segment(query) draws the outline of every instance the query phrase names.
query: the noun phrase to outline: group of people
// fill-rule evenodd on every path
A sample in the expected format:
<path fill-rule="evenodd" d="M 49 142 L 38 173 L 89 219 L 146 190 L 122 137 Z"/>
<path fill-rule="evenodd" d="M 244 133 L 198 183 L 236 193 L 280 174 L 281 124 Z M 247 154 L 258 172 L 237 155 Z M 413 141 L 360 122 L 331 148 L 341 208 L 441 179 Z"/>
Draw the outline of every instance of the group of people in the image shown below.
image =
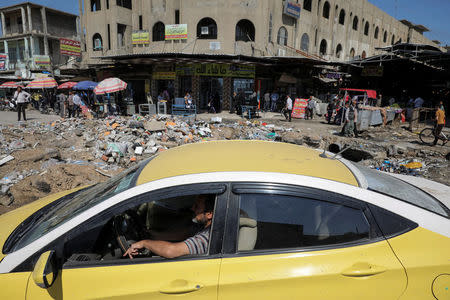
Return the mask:
<path fill-rule="evenodd" d="M 75 91 L 69 91 L 67 95 L 62 90 L 57 96 L 58 101 L 57 101 L 59 108 L 59 112 L 61 117 L 65 117 L 67 116 L 69 118 L 74 117 L 78 118 L 80 116 L 81 108 L 84 104 L 79 94 L 74 92 Z"/>

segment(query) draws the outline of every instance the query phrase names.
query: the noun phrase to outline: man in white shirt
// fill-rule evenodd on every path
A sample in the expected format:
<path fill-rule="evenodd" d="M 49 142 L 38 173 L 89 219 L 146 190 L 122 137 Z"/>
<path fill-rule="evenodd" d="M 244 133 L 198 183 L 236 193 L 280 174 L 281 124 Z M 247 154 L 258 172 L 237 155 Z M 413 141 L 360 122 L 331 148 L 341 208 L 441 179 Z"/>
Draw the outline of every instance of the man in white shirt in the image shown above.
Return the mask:
<path fill-rule="evenodd" d="M 291 117 L 293 106 L 292 99 L 291 99 L 289 94 L 287 95 L 286 96 L 286 107 L 285 105 L 286 111 L 284 113 L 285 118 L 291 122 Z"/>
<path fill-rule="evenodd" d="M 313 119 L 314 111 L 316 105 L 316 101 L 314 99 L 312 95 L 310 98 L 310 99 L 307 104 L 307 110 L 306 119 Z"/>
<path fill-rule="evenodd" d="M 29 100 L 30 94 L 22 90 L 22 87 L 18 86 L 13 98 L 16 101 L 17 105 L 18 117 L 18 121 L 21 121 L 21 113 L 22 111 L 24 121 L 26 121 L 26 116 L 25 109 L 27 104 Z"/>
<path fill-rule="evenodd" d="M 82 104 L 83 104 L 80 96 L 76 93 L 73 95 L 74 111 L 74 117 L 76 112 L 76 116 L 78 119 L 81 108 Z"/>

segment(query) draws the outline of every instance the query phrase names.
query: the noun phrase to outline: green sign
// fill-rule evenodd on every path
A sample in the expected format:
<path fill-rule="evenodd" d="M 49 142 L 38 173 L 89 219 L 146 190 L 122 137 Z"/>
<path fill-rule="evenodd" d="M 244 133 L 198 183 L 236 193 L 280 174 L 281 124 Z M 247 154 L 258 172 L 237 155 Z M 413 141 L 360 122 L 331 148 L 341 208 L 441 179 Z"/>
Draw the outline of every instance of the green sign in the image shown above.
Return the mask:
<path fill-rule="evenodd" d="M 132 43 L 133 45 L 142 44 L 149 44 L 150 36 L 148 31 L 137 31 L 132 33 Z"/>
<path fill-rule="evenodd" d="M 246 78 L 255 78 L 255 66 L 249 65 L 241 65 L 219 64 L 203 64 L 181 65 L 176 65 L 176 74 L 179 76 L 190 76 L 192 75 L 199 76 L 229 77 Z"/>
<path fill-rule="evenodd" d="M 178 40 L 187 39 L 187 24 L 176 24 L 172 25 L 165 25 L 165 40 Z"/>

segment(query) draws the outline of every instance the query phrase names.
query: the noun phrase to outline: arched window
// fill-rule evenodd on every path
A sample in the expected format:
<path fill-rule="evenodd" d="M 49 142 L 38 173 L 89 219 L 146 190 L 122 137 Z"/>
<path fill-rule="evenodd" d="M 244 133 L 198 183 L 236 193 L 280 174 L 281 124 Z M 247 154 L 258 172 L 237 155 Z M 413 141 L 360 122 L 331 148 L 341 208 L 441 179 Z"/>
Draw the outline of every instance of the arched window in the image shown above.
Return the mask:
<path fill-rule="evenodd" d="M 278 44 L 281 45 L 287 46 L 288 34 L 288 33 L 285 27 L 284 26 L 280 27 L 280 28 L 278 32 L 277 41 Z"/>
<path fill-rule="evenodd" d="M 304 51 L 308 52 L 309 50 L 309 37 L 307 33 L 304 33 L 301 38 L 301 43 L 300 48 L 303 52 Z"/>
<path fill-rule="evenodd" d="M 323 9 L 323 14 L 322 14 L 324 18 L 329 19 L 330 11 L 330 5 L 328 1 L 327 0 L 324 4 Z"/>
<path fill-rule="evenodd" d="M 355 56 L 355 50 L 353 47 L 350 51 L 350 57 L 352 60 Z"/>
<path fill-rule="evenodd" d="M 392 45 L 394 45 L 395 41 L 395 35 L 392 35 L 391 44 Z"/>
<path fill-rule="evenodd" d="M 246 42 L 251 41 L 255 41 L 255 28 L 252 22 L 246 19 L 241 19 L 236 25 L 235 36 L 235 40 L 238 41 L 242 41 Z"/>
<path fill-rule="evenodd" d="M 364 31 L 364 35 L 368 36 L 369 34 L 369 25 L 370 27 L 368 20 L 365 24 Z"/>
<path fill-rule="evenodd" d="M 100 34 L 99 33 L 95 33 L 93 36 L 93 50 L 96 51 L 102 51 L 103 47 L 102 38 Z"/>
<path fill-rule="evenodd" d="M 197 25 L 197 37 L 200 39 L 217 39 L 217 25 L 215 21 L 211 18 L 207 17 L 200 20 Z"/>
<path fill-rule="evenodd" d="M 152 41 L 164 41 L 165 39 L 165 27 L 164 23 L 160 22 L 158 22 L 154 24 L 152 32 Z"/>
<path fill-rule="evenodd" d="M 362 59 L 365 59 L 367 56 L 365 51 L 363 51 L 362 54 L 361 58 L 362 56 Z"/>
<path fill-rule="evenodd" d="M 336 49 L 336 57 L 339 58 L 341 57 L 342 52 L 342 48 L 341 44 L 338 44 L 337 48 Z"/>
<path fill-rule="evenodd" d="M 345 18 L 346 14 L 344 9 L 341 9 L 339 16 L 339 24 L 344 25 L 345 23 Z"/>
<path fill-rule="evenodd" d="M 320 44 L 319 54 L 322 56 L 326 55 L 327 53 L 327 43 L 325 39 L 323 39 Z"/>
<path fill-rule="evenodd" d="M 387 31 L 385 31 L 384 34 L 383 38 L 383 42 L 386 43 L 387 41 Z"/>
<path fill-rule="evenodd" d="M 303 4 L 303 8 L 304 10 L 311 11 L 312 9 L 312 0 L 304 0 Z"/>
<path fill-rule="evenodd" d="M 359 21 L 357 16 L 354 16 L 353 23 L 353 27 L 352 25 L 353 30 L 357 31 L 358 29 L 358 23 Z"/>
<path fill-rule="evenodd" d="M 374 33 L 374 38 L 377 39 L 378 39 L 379 31 L 379 27 L 377 26 Z"/>

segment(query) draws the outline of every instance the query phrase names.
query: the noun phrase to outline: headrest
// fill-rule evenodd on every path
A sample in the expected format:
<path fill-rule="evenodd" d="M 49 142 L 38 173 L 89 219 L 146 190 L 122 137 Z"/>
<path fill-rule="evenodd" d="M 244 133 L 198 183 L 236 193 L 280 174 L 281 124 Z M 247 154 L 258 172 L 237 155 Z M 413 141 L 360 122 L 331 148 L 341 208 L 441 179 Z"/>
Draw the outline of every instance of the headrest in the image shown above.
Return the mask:
<path fill-rule="evenodd" d="M 250 218 L 240 217 L 239 222 L 239 226 L 241 227 L 245 226 L 246 227 L 256 227 L 257 225 L 257 221 L 253 219 Z"/>

